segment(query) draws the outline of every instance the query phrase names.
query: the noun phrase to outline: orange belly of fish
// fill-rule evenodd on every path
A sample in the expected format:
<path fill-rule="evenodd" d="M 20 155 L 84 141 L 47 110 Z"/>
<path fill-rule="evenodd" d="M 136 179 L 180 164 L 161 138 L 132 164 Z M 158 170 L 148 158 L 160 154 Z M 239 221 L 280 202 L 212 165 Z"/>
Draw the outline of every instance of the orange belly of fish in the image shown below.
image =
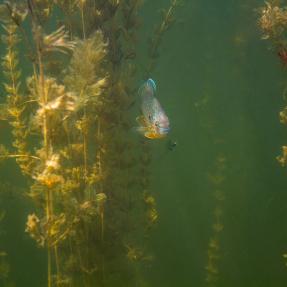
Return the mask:
<path fill-rule="evenodd" d="M 150 139 L 157 139 L 164 138 L 165 136 L 165 135 L 153 132 L 147 132 L 143 135 L 146 135 L 144 136 Z"/>

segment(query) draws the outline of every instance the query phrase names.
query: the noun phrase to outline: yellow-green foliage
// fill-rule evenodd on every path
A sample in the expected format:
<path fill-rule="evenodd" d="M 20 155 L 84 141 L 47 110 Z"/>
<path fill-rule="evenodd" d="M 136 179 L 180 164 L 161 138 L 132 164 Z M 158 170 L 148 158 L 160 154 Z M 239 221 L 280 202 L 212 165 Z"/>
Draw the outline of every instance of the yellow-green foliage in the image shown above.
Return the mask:
<path fill-rule="evenodd" d="M 264 6 L 259 9 L 260 16 L 258 22 L 258 23 L 263 33 L 262 39 L 269 39 L 273 41 L 275 45 L 282 45 L 286 44 L 284 40 L 284 32 L 287 27 L 287 11 L 286 7 L 280 7 L 276 1 L 267 1 Z"/>
<path fill-rule="evenodd" d="M 2 59 L 2 63 L 3 73 L 6 79 L 6 82 L 4 82 L 4 88 L 7 94 L 7 103 L 6 107 L 10 125 L 13 127 L 12 133 L 14 137 L 13 145 L 19 155 L 28 155 L 27 148 L 27 127 L 23 116 L 25 109 L 23 103 L 25 99 L 20 93 L 19 89 L 21 84 L 20 79 L 21 73 L 19 69 L 19 65 L 18 54 L 16 47 L 19 40 L 17 33 L 17 26 L 12 23 L 8 23 L 2 26 L 7 34 L 2 35 L 2 40 L 6 45 L 6 53 Z M 17 158 L 17 160 L 24 173 L 29 173 L 29 164 L 26 158 Z"/>
<path fill-rule="evenodd" d="M 279 58 L 284 66 L 287 64 L 287 43 L 286 39 L 287 21 L 287 7 L 280 5 L 280 1 L 267 1 L 264 6 L 259 9 L 259 15 L 258 24 L 262 32 L 262 39 L 271 41 L 272 47 L 277 53 L 276 54 Z M 285 168 L 287 164 L 287 146 L 283 144 L 281 154 L 277 158 L 280 165 Z M 287 125 L 287 105 L 279 113 L 279 119 L 282 124 Z M 283 95 L 284 100 L 286 100 L 286 86 Z M 286 260 L 287 254 L 283 254 L 283 258 Z M 286 262 L 285 260 L 285 266 Z"/>
<path fill-rule="evenodd" d="M 138 11 L 142 4 L 140 0 L 118 1 L 94 1 L 90 0 L 68 1 L 30 0 L 20 5 L 8 2 L 0 7 L 0 18 L 4 22 L 6 53 L 3 58 L 4 85 L 7 102 L 7 112 L 2 116 L 11 124 L 16 152 L 9 152 L 4 148 L 0 149 L 1 158 L 16 158 L 24 174 L 29 175 L 30 189 L 27 194 L 35 204 L 35 211 L 28 215 L 25 231 L 36 241 L 37 245 L 47 249 L 47 286 L 107 286 L 117 278 L 117 286 L 134 286 L 140 277 L 139 265 L 153 258 L 145 252 L 141 238 L 158 220 L 155 200 L 149 189 L 149 167 L 151 156 L 146 142 L 141 148 L 130 134 L 134 119 L 130 117 L 129 109 L 136 97 L 135 78 L 136 37 L 139 24 Z M 19 40 L 27 45 L 23 55 L 29 55 L 31 75 L 21 75 L 16 45 Z M 172 1 L 153 43 L 153 50 L 157 50 L 163 34 L 169 26 L 177 1 Z M 51 72 L 51 65 L 55 61 L 62 73 Z M 54 27 L 56 17 L 60 22 L 59 27 Z M 21 25 L 27 17 L 27 26 Z"/>
<path fill-rule="evenodd" d="M 99 100 L 99 96 L 103 93 L 103 89 L 107 84 L 106 72 L 104 70 L 102 66 L 102 62 L 107 52 L 107 43 L 104 41 L 102 31 L 96 31 L 89 39 L 78 41 L 71 60 L 68 72 L 68 74 L 65 79 L 65 83 L 69 90 L 73 91 L 77 96 L 79 100 L 79 105 L 85 106 L 85 105 L 89 104 L 89 101 L 95 101 Z"/>

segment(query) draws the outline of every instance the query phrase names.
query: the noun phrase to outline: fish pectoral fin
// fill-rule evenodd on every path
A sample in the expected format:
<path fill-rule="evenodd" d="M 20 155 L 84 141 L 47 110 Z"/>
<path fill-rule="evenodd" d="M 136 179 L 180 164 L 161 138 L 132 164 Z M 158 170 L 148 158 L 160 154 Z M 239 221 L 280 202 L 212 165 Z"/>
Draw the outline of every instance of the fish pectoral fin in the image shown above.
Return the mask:
<path fill-rule="evenodd" d="M 136 119 L 136 121 L 137 121 L 139 125 L 144 127 L 148 125 L 147 124 L 144 116 L 142 115 L 140 117 L 139 115 Z"/>
<path fill-rule="evenodd" d="M 134 129 L 135 131 L 144 135 L 147 131 L 146 127 L 142 126 L 137 126 L 139 127 L 133 127 L 133 131 Z"/>

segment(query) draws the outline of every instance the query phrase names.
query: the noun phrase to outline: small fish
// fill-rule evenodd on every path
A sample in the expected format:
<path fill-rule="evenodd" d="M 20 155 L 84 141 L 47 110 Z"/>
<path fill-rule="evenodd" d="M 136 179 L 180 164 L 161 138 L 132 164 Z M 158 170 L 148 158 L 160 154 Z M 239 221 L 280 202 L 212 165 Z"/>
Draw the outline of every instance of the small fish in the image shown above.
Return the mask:
<path fill-rule="evenodd" d="M 152 79 L 148 79 L 139 89 L 139 95 L 141 99 L 141 109 L 142 115 L 136 118 L 140 126 L 136 129 L 146 137 L 150 139 L 157 139 L 165 137 L 168 133 L 170 129 L 169 120 L 162 107 L 159 102 L 155 96 L 156 88 L 156 84 Z"/>

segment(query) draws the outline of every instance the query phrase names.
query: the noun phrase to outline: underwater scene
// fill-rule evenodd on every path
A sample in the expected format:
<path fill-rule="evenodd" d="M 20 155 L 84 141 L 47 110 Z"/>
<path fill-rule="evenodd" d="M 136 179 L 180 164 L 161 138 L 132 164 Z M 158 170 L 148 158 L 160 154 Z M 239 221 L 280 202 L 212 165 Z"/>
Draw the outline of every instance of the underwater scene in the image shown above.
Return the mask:
<path fill-rule="evenodd" d="M 282 287 L 287 285 L 287 1 L 239 0 L 222 1 L 172 0 L 1 0 L 0 6 L 0 287 L 270 287 Z"/>

